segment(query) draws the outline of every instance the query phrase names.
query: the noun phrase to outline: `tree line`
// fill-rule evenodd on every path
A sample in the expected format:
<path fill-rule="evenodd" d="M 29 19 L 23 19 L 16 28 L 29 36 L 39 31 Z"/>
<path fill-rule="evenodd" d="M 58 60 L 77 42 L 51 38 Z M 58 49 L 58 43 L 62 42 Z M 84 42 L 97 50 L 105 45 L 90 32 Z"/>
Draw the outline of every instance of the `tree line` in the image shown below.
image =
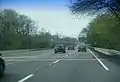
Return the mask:
<path fill-rule="evenodd" d="M 96 16 L 98 17 L 96 18 L 88 25 L 87 30 L 88 30 L 87 33 L 87 37 L 88 43 L 92 45 L 93 46 L 105 48 L 118 49 L 119 51 L 120 47 L 120 27 L 119 29 L 120 23 L 117 21 L 115 20 L 118 19 L 114 16 L 110 14 L 104 14 L 100 16 Z"/>
<path fill-rule="evenodd" d="M 106 14 L 103 14 L 98 16 L 92 20 L 86 28 L 83 28 L 83 29 L 80 34 L 86 34 L 86 38 L 85 36 L 84 41 L 88 41 L 85 43 L 89 44 L 94 47 L 99 47 L 103 48 L 114 49 L 119 50 L 120 48 L 120 27 L 119 29 L 120 24 L 118 20 L 117 22 L 117 20 L 116 16 L 115 16 L 110 13 Z"/>
<path fill-rule="evenodd" d="M 92 15 L 97 15 L 97 17 L 91 21 L 89 25 L 85 28 L 83 29 L 81 33 L 86 33 L 87 37 L 86 36 L 87 43 L 91 45 L 92 46 L 96 47 L 109 48 L 115 49 L 119 50 L 120 48 L 120 26 L 119 28 L 120 24 L 120 1 L 118 0 L 73 0 L 71 1 L 70 10 L 71 10 L 73 14 L 85 14 L 90 15 L 94 16 Z"/>
<path fill-rule="evenodd" d="M 0 9 L 0 50 L 13 49 L 20 49 L 37 48 L 49 48 L 54 47 L 57 43 L 55 42 L 60 42 L 60 43 L 64 42 L 64 43 L 66 42 L 67 43 L 65 38 L 69 38 L 68 37 L 64 37 L 64 41 L 63 38 L 59 36 L 61 35 L 53 35 L 49 32 L 44 29 L 41 29 L 39 32 L 37 31 L 39 27 L 36 22 L 27 16 L 20 14 L 14 10 L 12 9 Z M 76 40 L 75 37 L 74 39 Z"/>

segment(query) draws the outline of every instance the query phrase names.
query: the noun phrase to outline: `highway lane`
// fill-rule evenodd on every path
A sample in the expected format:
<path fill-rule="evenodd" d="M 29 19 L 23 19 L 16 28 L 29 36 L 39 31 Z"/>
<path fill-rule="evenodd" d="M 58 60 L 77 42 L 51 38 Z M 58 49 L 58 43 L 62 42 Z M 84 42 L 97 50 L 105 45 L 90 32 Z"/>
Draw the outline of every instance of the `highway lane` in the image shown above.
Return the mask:
<path fill-rule="evenodd" d="M 23 54 L 23 51 L 20 55 L 20 53 L 16 53 L 16 56 L 15 54 L 7 54 L 8 56 L 5 56 L 3 55 L 6 62 L 6 68 L 5 75 L 4 77 L 0 79 L 0 82 L 16 82 L 20 79 L 24 77 L 26 75 L 27 75 L 32 72 L 36 72 L 38 70 L 42 68 L 42 69 L 48 65 L 50 63 L 51 63 L 57 59 L 54 60 L 40 61 L 39 58 L 40 55 L 42 59 L 42 56 L 47 57 L 54 55 L 49 53 L 54 53 L 50 50 L 44 50 L 46 51 L 42 50 L 44 51 L 38 51 L 28 52 L 24 52 Z M 10 56 L 8 55 L 12 55 Z"/>
<path fill-rule="evenodd" d="M 88 51 L 86 52 L 68 51 L 70 52 L 64 53 L 66 54 L 60 53 L 54 54 L 53 50 L 42 50 L 44 51 L 39 51 L 25 52 L 21 54 L 20 53 L 16 55 L 14 54 L 10 56 L 6 56 L 4 57 L 7 62 L 6 61 L 7 66 L 4 77 L 0 79 L 0 82 L 120 82 L 120 77 L 119 79 L 120 74 L 119 72 L 120 68 L 120 64 L 116 64 L 109 60 L 104 57 L 101 57 L 98 53 L 94 53 L 94 55 Z M 108 69 L 109 67 L 109 71 L 106 70 L 94 56 L 95 54 Z"/>

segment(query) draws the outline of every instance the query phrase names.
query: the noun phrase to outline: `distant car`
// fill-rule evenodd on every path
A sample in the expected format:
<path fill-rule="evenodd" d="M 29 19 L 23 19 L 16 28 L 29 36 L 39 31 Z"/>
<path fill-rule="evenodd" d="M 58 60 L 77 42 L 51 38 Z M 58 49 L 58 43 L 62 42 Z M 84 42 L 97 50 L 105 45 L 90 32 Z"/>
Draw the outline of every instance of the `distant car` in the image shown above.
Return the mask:
<path fill-rule="evenodd" d="M 83 51 L 86 52 L 87 50 L 86 49 L 86 45 L 84 44 L 80 45 L 78 47 L 78 52 L 82 51 L 83 53 Z"/>
<path fill-rule="evenodd" d="M 74 45 L 69 45 L 68 48 L 68 50 L 75 50 L 75 49 Z"/>
<path fill-rule="evenodd" d="M 55 46 L 54 52 L 56 53 L 61 52 L 66 53 L 66 49 L 64 45 L 59 45 Z"/>
<path fill-rule="evenodd" d="M 0 52 L 0 76 L 1 78 L 4 74 L 5 66 L 5 62 L 2 58 L 1 56 L 2 54 Z"/>

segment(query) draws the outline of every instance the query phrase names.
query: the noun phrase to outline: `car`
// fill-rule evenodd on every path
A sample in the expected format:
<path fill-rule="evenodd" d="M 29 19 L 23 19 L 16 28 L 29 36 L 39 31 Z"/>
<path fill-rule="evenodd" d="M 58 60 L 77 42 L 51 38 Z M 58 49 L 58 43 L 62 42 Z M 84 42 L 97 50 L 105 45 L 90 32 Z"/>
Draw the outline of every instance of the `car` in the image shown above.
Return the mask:
<path fill-rule="evenodd" d="M 78 52 L 82 51 L 86 52 L 87 50 L 86 49 L 86 45 L 84 44 L 82 44 L 78 46 Z"/>
<path fill-rule="evenodd" d="M 68 48 L 68 50 L 75 50 L 75 49 L 74 45 L 69 45 Z"/>
<path fill-rule="evenodd" d="M 0 53 L 0 76 L 1 78 L 4 74 L 5 68 L 5 62 L 1 56 L 3 55 Z"/>
<path fill-rule="evenodd" d="M 64 45 L 57 45 L 56 47 L 55 45 L 54 52 L 56 53 L 61 52 L 66 53 L 66 49 Z"/>

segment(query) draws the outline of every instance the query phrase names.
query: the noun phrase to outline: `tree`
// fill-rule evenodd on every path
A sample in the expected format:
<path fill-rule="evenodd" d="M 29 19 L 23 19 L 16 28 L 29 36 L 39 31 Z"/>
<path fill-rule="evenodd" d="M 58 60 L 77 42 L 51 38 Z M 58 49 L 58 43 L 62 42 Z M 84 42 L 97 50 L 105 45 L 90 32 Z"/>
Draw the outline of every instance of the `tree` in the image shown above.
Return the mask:
<path fill-rule="evenodd" d="M 106 48 L 120 49 L 120 44 L 119 46 L 120 42 L 120 35 L 119 37 L 120 33 L 120 28 L 118 28 L 120 24 L 117 20 L 116 22 L 116 17 L 114 16 L 109 15 L 111 14 L 106 14 L 99 16 L 92 21 L 87 28 L 89 28 L 88 30 L 87 37 L 88 43 L 92 45 L 93 46 L 101 47 Z"/>
<path fill-rule="evenodd" d="M 0 27 L 1 31 L 0 29 L 1 40 L 1 44 L 2 44 L 1 48 L 7 48 L 8 47 L 9 49 L 10 45 L 11 44 L 16 45 L 14 44 L 16 43 L 11 41 L 12 37 L 11 39 L 10 36 L 15 38 L 16 36 L 15 37 L 15 32 L 16 26 L 15 25 L 17 18 L 16 20 L 17 14 L 14 10 L 10 10 L 6 9 L 5 10 L 1 10 L 0 13 L 0 15 L 1 19 L 0 17 L 1 24 L 0 22 Z"/>
<path fill-rule="evenodd" d="M 66 42 L 66 43 L 68 42 L 67 38 L 69 38 L 69 42 L 72 41 L 73 41 L 75 40 L 69 37 L 64 37 L 64 40 L 63 37 L 59 34 L 55 35 L 51 35 L 50 32 L 46 31 L 43 27 L 39 32 L 35 31 L 38 30 L 39 26 L 37 25 L 35 21 L 34 21 L 30 18 L 25 15 L 20 14 L 15 11 L 16 10 L 8 9 L 4 9 L 0 10 L 0 50 L 2 49 L 6 50 L 7 49 L 20 49 L 37 48 L 50 48 L 53 44 L 54 46 L 56 42 Z"/>
<path fill-rule="evenodd" d="M 0 36 L 1 34 L 0 38 L 1 37 L 0 39 L 1 49 L 10 49 L 25 48 L 22 46 L 26 46 L 24 47 L 26 48 L 28 44 L 27 45 L 27 40 L 25 40 L 28 36 L 31 31 L 33 30 L 34 26 L 35 23 L 29 18 L 27 16 L 18 14 L 15 10 L 9 9 L 2 9 L 4 10 L 0 10 Z"/>
<path fill-rule="evenodd" d="M 108 14 L 109 11 L 115 15 L 118 19 L 120 19 L 120 15 L 117 13 L 120 13 L 120 1 L 118 0 L 72 0 L 71 3 L 72 1 L 72 5 L 70 7 L 71 11 L 75 14 L 78 13 L 76 14 L 83 13 L 94 14 L 98 13 L 102 13 L 107 12 Z"/>

